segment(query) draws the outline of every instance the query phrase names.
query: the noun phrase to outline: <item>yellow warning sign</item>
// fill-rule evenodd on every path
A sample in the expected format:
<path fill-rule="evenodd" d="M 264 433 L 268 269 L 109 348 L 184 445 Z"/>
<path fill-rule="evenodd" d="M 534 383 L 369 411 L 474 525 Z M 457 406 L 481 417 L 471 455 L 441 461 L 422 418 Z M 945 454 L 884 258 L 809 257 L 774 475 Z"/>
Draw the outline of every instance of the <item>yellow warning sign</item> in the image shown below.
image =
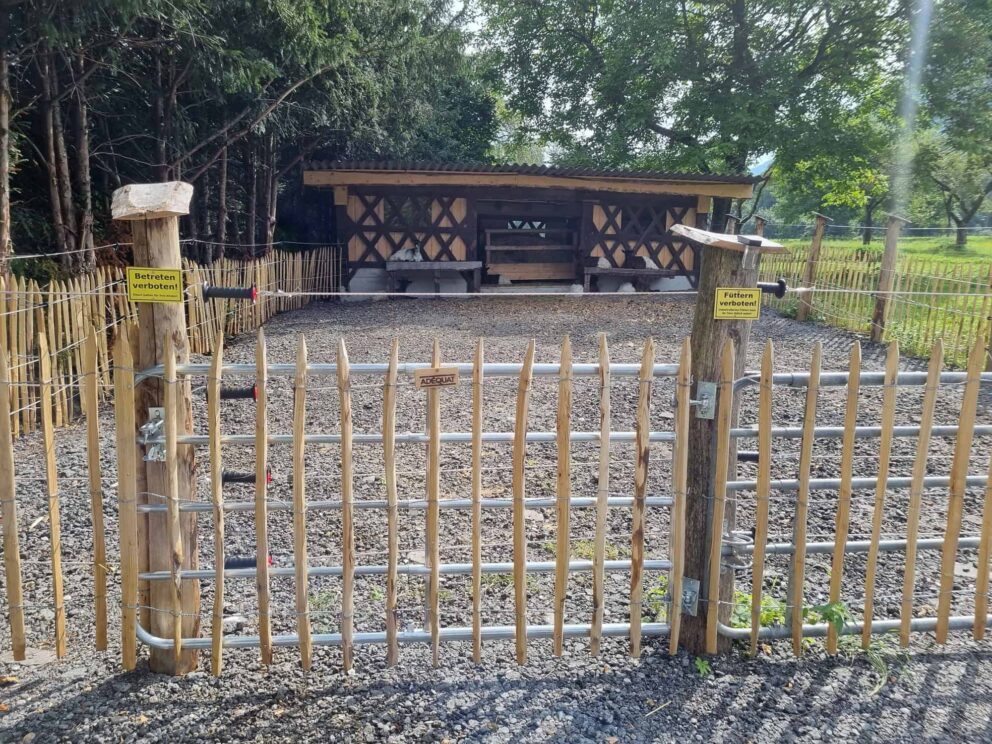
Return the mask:
<path fill-rule="evenodd" d="M 761 289 L 735 288 L 717 288 L 714 306 L 714 320 L 755 320 L 760 317 L 761 295 Z"/>
<path fill-rule="evenodd" d="M 177 269 L 161 269 L 138 267 L 128 267 L 127 272 L 127 295 L 130 302 L 147 303 L 183 303 L 183 292 L 181 270 Z"/>

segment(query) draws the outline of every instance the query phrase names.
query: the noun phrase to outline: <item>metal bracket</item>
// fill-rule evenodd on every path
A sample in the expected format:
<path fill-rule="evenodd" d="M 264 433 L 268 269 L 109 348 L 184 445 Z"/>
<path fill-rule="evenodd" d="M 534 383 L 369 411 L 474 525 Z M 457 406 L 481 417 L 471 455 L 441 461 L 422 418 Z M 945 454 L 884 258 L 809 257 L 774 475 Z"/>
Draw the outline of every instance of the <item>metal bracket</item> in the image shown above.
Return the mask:
<path fill-rule="evenodd" d="M 696 388 L 696 399 L 692 402 L 696 407 L 696 417 L 700 419 L 713 419 L 715 415 L 717 392 L 718 387 L 716 382 L 699 381 Z"/>
<path fill-rule="evenodd" d="M 144 461 L 155 462 L 162 462 L 166 460 L 164 444 L 150 441 L 160 436 L 164 428 L 165 418 L 164 407 L 148 407 L 148 421 L 139 428 L 139 443 L 145 447 Z"/>
<path fill-rule="evenodd" d="M 700 591 L 700 581 L 689 577 L 683 577 L 681 604 L 682 613 L 692 616 L 696 616 L 698 609 L 698 602 Z"/>

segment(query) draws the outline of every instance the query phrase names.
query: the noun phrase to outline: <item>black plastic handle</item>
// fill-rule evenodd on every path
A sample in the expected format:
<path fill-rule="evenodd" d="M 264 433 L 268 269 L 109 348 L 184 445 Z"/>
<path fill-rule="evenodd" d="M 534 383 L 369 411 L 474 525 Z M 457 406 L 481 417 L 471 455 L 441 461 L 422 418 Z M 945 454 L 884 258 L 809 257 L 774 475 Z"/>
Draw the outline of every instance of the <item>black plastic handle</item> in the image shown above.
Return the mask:
<path fill-rule="evenodd" d="M 204 299 L 246 299 L 254 302 L 257 298 L 257 290 L 255 286 L 245 288 L 217 287 L 206 283 L 202 287 L 202 292 Z"/>
<path fill-rule="evenodd" d="M 254 484 L 256 481 L 256 475 L 254 471 L 250 472 L 230 471 L 225 471 L 222 472 L 221 478 L 222 484 Z M 272 475 L 270 470 L 266 470 L 266 483 L 272 483 Z"/>
<path fill-rule="evenodd" d="M 224 566 L 225 570 L 240 569 L 251 569 L 257 567 L 257 561 L 256 556 L 234 556 L 225 558 Z M 267 555 L 267 562 L 269 566 L 273 565 L 272 555 Z"/>
<path fill-rule="evenodd" d="M 257 385 L 253 385 L 242 388 L 221 387 L 220 392 L 220 400 L 226 400 L 251 399 L 257 400 Z"/>
<path fill-rule="evenodd" d="M 776 298 L 781 299 L 785 296 L 787 290 L 787 286 L 785 281 L 782 277 L 773 282 L 758 282 L 757 287 L 764 293 L 768 293 L 773 294 Z"/>

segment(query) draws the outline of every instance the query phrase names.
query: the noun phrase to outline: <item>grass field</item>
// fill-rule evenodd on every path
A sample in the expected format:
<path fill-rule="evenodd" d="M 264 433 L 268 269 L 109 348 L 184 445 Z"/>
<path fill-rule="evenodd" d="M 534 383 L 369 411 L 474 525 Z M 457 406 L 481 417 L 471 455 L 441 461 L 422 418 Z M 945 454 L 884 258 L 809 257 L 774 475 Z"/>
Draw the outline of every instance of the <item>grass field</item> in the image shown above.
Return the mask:
<path fill-rule="evenodd" d="M 950 367 L 964 367 L 971 348 L 978 338 L 987 339 L 990 305 L 989 277 L 992 264 L 992 236 L 973 236 L 964 250 L 958 249 L 944 237 L 900 239 L 894 294 L 888 305 L 885 340 L 898 340 L 905 354 L 928 357 L 935 338 L 943 339 L 945 362 Z M 860 240 L 824 240 L 813 284 L 822 290 L 813 298 L 810 319 L 859 333 L 869 333 L 875 303 L 874 290 L 878 287 L 882 241 L 874 242 L 867 253 Z M 769 280 L 783 276 L 792 287 L 801 285 L 809 247 L 807 239 L 782 240 L 790 249 L 790 254 L 768 256 L 762 263 L 762 278 Z M 766 297 L 767 303 L 794 317 L 800 301 L 794 294 L 780 300 Z"/>
<path fill-rule="evenodd" d="M 940 259 L 948 263 L 987 263 L 992 261 L 992 235 L 975 235 L 969 237 L 968 242 L 964 249 L 958 249 L 949 236 L 922 237 L 902 237 L 899 242 L 899 256 L 905 258 Z M 846 249 L 853 253 L 865 248 L 860 239 L 832 239 L 828 237 L 824 242 L 824 246 L 833 249 Z M 808 237 L 799 239 L 785 239 L 780 241 L 791 249 L 806 249 L 811 241 Z M 881 252 L 883 245 L 883 236 L 879 235 L 868 247 Z"/>

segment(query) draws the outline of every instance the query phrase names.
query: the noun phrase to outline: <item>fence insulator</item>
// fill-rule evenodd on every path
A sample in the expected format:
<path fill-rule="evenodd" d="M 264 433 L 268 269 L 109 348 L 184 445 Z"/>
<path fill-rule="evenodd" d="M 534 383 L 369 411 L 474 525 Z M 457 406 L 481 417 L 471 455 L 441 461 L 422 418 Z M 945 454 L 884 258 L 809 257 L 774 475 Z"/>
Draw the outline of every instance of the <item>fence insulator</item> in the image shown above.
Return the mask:
<path fill-rule="evenodd" d="M 245 288 L 219 287 L 204 283 L 202 287 L 203 299 L 246 299 L 254 302 L 257 298 L 257 289 L 253 286 Z"/>
<path fill-rule="evenodd" d="M 246 569 L 256 568 L 256 556 L 238 556 L 225 558 L 224 565 L 225 570 Z M 268 555 L 267 562 L 269 566 L 273 565 L 272 555 Z"/>
<path fill-rule="evenodd" d="M 248 399 L 257 400 L 257 385 L 251 385 L 251 386 L 235 388 L 233 387 L 222 387 L 220 390 L 220 400 L 227 400 Z"/>
<path fill-rule="evenodd" d="M 758 282 L 757 287 L 764 293 L 773 294 L 776 298 L 781 299 L 784 297 L 787 290 L 787 286 L 785 281 L 782 277 L 773 282 Z"/>
<path fill-rule="evenodd" d="M 256 476 L 254 471 L 249 472 L 229 471 L 222 471 L 222 484 L 254 484 L 256 481 Z M 266 483 L 271 484 L 273 481 L 272 472 L 267 468 L 266 475 Z"/>

